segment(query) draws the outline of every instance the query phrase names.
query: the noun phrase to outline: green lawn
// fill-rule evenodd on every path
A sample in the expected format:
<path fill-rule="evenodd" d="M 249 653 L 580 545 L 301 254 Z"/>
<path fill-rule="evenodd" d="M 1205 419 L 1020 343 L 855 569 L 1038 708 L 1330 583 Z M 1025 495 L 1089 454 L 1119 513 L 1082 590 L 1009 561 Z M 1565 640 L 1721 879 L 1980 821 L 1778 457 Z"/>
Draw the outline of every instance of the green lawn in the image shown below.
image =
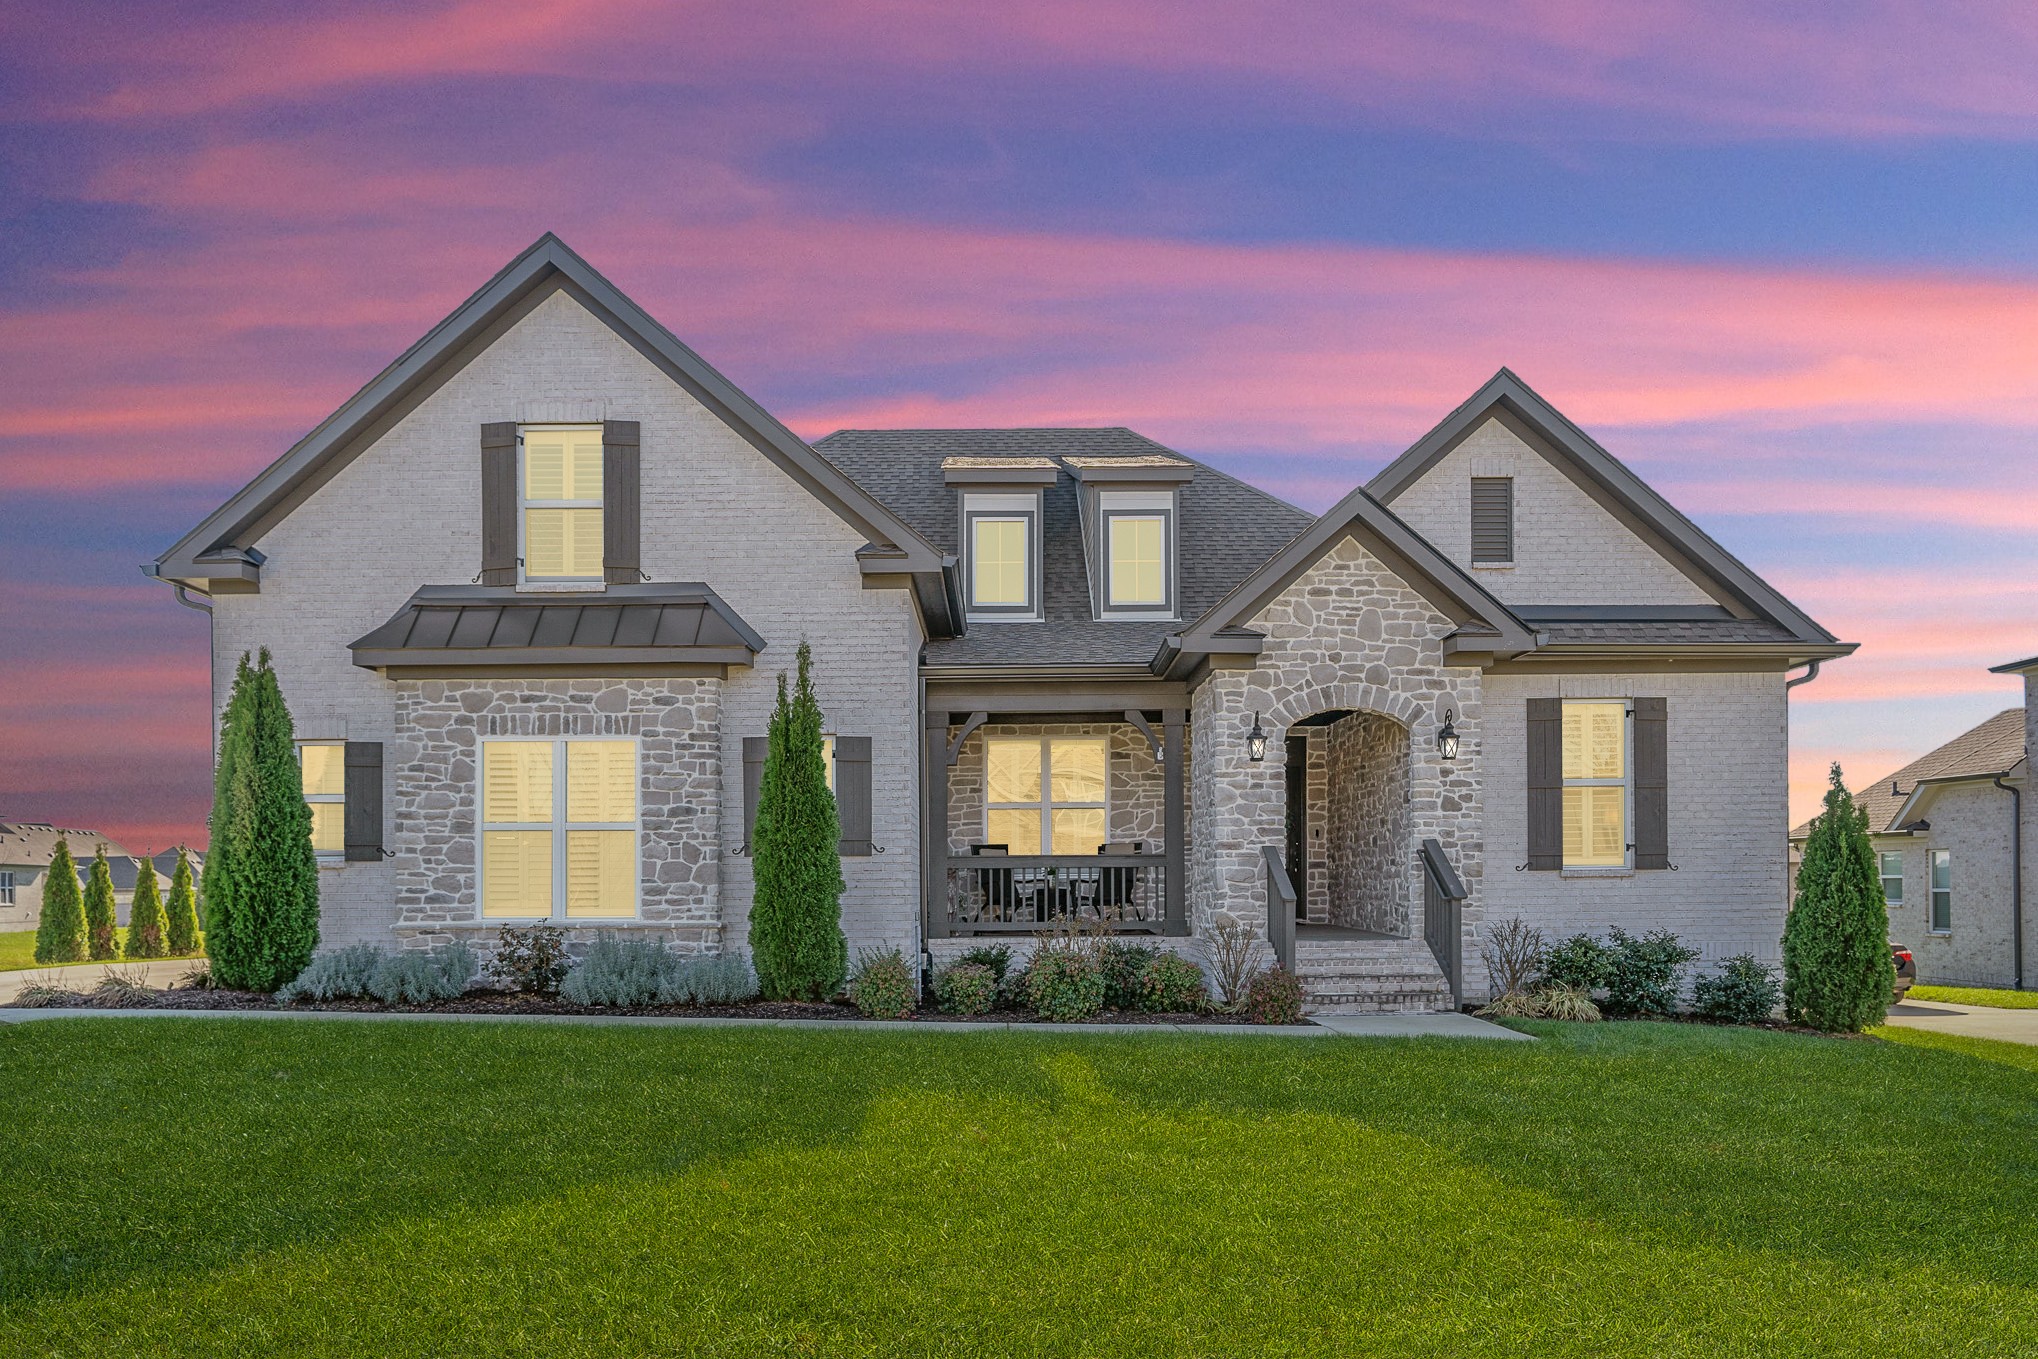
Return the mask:
<path fill-rule="evenodd" d="M 34 960 L 35 930 L 0 932 L 0 971 L 35 968 L 42 966 L 79 966 L 88 964 L 39 964 Z M 116 935 L 124 949 L 127 931 L 125 927 L 116 927 Z"/>
<path fill-rule="evenodd" d="M 840 1032 L 375 1022 L 63 1019 L 0 1029 L 0 1354 L 49 1355 L 1251 1355 L 1694 1356 L 2032 1353 L 2038 1333 L 2038 1069 L 1991 1044 L 1848 1041 L 1689 1025 L 1528 1026 L 1543 1043 Z"/>
<path fill-rule="evenodd" d="M 1907 994 L 1910 999 L 1997 1008 L 2026 1009 L 2038 1009 L 2038 991 L 1982 988 L 1914 985 Z"/>

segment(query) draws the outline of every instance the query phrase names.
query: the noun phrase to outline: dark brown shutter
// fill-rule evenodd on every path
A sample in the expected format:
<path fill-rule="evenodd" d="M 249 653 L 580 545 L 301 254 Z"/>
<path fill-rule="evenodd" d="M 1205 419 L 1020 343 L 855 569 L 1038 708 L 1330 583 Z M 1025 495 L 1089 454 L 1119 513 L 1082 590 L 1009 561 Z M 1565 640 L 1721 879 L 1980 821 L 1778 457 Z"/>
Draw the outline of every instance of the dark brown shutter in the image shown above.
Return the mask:
<path fill-rule="evenodd" d="M 748 736 L 743 739 L 743 796 L 744 836 L 743 853 L 751 852 L 762 777 L 769 750 L 768 736 Z"/>
<path fill-rule="evenodd" d="M 853 857 L 870 856 L 872 851 L 871 765 L 871 738 L 864 736 L 837 736 L 834 743 L 835 777 L 834 787 L 840 828 L 840 855 Z"/>
<path fill-rule="evenodd" d="M 344 746 L 344 856 L 347 861 L 379 861 L 383 856 L 383 743 L 347 741 Z"/>
<path fill-rule="evenodd" d="M 641 492 L 640 421 L 607 420 L 603 426 L 604 581 L 608 583 L 635 583 L 641 580 Z"/>
<path fill-rule="evenodd" d="M 1639 697 L 1632 700 L 1633 726 L 1632 736 L 1635 863 L 1636 870 L 1660 870 L 1669 869 L 1667 782 L 1667 699 L 1660 697 Z"/>
<path fill-rule="evenodd" d="M 1472 561 L 1477 564 L 1504 564 L 1513 562 L 1513 479 L 1509 477 L 1472 477 L 1471 482 L 1471 527 Z"/>
<path fill-rule="evenodd" d="M 1563 720 L 1561 699 L 1536 698 L 1527 700 L 1527 867 L 1536 871 L 1561 870 L 1563 859 L 1563 801 L 1562 788 Z"/>
<path fill-rule="evenodd" d="M 517 426 L 513 421 L 482 424 L 481 429 L 481 495 L 482 539 L 481 584 L 514 586 L 517 582 Z"/>

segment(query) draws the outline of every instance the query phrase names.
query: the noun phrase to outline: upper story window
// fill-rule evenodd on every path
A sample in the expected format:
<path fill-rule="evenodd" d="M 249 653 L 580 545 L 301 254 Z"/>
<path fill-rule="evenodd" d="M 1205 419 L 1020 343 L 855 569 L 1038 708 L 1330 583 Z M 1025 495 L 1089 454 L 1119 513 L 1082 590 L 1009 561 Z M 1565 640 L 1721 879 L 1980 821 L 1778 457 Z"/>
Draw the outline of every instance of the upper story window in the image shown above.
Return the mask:
<path fill-rule="evenodd" d="M 964 498 L 968 615 L 974 621 L 1018 620 L 1033 621 L 1041 616 L 1039 597 L 1041 569 L 1039 546 L 1040 499 L 1034 494 L 980 494 Z"/>
<path fill-rule="evenodd" d="M 15 875 L 12 870 L 0 871 L 0 905 L 11 906 L 17 904 Z"/>
<path fill-rule="evenodd" d="M 1900 906 L 1904 900 L 1902 856 L 1901 852 L 1883 851 L 1878 854 L 1879 875 L 1886 905 L 1891 907 Z"/>
<path fill-rule="evenodd" d="M 1628 828 L 1631 804 L 1628 707 L 1624 700 L 1564 702 L 1562 715 L 1563 859 L 1565 868 L 1620 868 L 1630 866 Z"/>
<path fill-rule="evenodd" d="M 1514 482 L 1511 476 L 1475 476 L 1470 479 L 1471 561 L 1474 566 L 1513 565 L 1515 558 L 1514 529 Z"/>
<path fill-rule="evenodd" d="M 345 853 L 345 744 L 337 741 L 307 741 L 299 743 L 303 796 L 311 811 L 313 849 L 320 857 L 337 859 Z"/>
<path fill-rule="evenodd" d="M 536 582 L 601 582 L 604 576 L 603 429 L 598 426 L 524 426 L 518 500 L 523 580 Z"/>
<path fill-rule="evenodd" d="M 1110 617 L 1173 618 L 1175 611 L 1175 568 L 1173 560 L 1174 495 L 1170 492 L 1106 492 L 1098 498 L 1105 563 L 1101 612 Z"/>
<path fill-rule="evenodd" d="M 1930 892 L 1928 929 L 1935 933 L 1949 933 L 1951 929 L 1951 914 L 1952 894 L 1950 868 L 1950 850 L 1934 849 L 1929 852 Z"/>

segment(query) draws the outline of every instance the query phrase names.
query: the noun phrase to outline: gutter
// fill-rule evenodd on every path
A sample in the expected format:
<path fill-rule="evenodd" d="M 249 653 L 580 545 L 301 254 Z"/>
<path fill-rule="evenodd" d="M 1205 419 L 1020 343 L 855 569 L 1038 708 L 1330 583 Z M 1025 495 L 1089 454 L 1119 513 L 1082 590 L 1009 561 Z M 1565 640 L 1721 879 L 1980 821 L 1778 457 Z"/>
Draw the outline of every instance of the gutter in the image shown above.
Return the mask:
<path fill-rule="evenodd" d="M 1786 690 L 1808 683 L 1817 678 L 1820 672 L 1822 664 L 1822 659 L 1813 659 L 1807 663 L 1808 667 L 1805 674 L 1795 678 L 1786 680 Z"/>
<path fill-rule="evenodd" d="M 2025 987 L 2024 954 L 2023 868 L 2021 800 L 2022 790 L 2005 782 L 1999 773 L 1992 780 L 1994 786 L 2010 793 L 2012 798 L 2012 884 L 2013 968 L 2014 988 L 2020 991 Z"/>

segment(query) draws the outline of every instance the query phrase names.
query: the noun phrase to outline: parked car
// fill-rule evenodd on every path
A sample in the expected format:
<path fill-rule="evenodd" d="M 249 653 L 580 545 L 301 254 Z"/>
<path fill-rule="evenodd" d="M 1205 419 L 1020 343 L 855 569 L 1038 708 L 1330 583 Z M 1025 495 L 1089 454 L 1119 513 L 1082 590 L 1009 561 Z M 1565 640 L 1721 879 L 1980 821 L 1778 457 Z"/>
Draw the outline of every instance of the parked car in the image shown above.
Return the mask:
<path fill-rule="evenodd" d="M 1899 944 L 1891 944 L 1891 951 L 1896 970 L 1892 1004 L 1902 1003 L 1916 978 L 1915 960 L 1911 950 Z"/>

